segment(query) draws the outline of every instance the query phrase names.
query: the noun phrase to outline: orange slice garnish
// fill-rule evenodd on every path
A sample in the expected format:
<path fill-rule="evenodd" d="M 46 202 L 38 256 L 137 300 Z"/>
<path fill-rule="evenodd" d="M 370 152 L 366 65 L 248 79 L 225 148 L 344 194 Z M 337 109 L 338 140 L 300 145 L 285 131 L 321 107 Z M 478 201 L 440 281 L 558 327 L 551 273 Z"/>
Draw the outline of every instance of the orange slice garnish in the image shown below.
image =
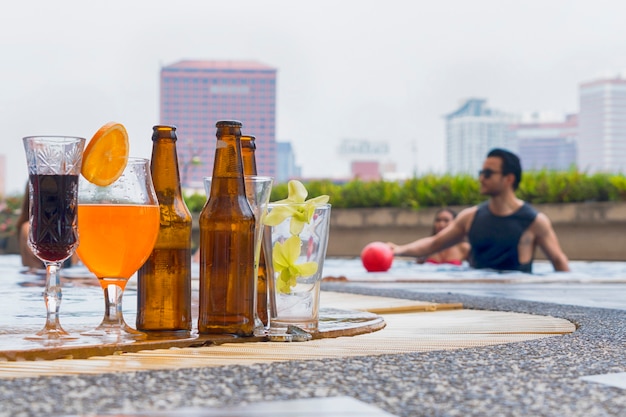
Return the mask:
<path fill-rule="evenodd" d="M 127 164 L 129 152 L 129 143 L 127 131 L 121 123 L 110 122 L 101 127 L 90 140 L 83 153 L 81 173 L 88 181 L 99 186 L 108 186 L 117 180 L 122 174 Z"/>

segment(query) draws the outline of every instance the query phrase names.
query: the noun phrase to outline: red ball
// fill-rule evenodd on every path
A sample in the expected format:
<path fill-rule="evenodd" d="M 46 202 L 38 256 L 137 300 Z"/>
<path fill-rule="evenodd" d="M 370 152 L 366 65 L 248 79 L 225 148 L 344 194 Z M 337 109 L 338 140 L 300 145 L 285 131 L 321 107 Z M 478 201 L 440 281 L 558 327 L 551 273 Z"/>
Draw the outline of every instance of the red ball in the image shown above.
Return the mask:
<path fill-rule="evenodd" d="M 372 242 L 365 246 L 361 253 L 361 260 L 365 269 L 369 272 L 385 272 L 391 267 L 394 257 L 392 249 L 386 244 L 382 242 Z"/>

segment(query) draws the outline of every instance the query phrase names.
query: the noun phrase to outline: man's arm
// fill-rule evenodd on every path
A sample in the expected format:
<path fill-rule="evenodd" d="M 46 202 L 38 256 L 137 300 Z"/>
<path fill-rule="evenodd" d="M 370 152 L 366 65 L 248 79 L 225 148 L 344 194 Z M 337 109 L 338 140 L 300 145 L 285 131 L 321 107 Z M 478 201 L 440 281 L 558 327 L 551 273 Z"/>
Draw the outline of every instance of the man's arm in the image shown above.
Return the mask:
<path fill-rule="evenodd" d="M 435 236 L 429 236 L 403 245 L 399 245 L 392 242 L 386 242 L 391 248 L 394 255 L 407 256 L 412 256 L 420 258 L 424 258 L 432 253 L 434 253 L 437 251 L 432 249 Z"/>
<path fill-rule="evenodd" d="M 473 218 L 474 208 L 470 208 L 462 211 L 450 225 L 435 235 L 422 238 L 404 245 L 400 245 L 390 242 L 387 243 L 392 249 L 395 255 L 399 255 L 421 257 L 425 257 L 462 242 L 465 238 L 468 222 Z"/>
<path fill-rule="evenodd" d="M 544 213 L 539 213 L 533 225 L 536 238 L 536 242 L 553 265 L 555 271 L 569 271 L 568 258 L 562 250 L 555 232 L 548 217 Z"/>

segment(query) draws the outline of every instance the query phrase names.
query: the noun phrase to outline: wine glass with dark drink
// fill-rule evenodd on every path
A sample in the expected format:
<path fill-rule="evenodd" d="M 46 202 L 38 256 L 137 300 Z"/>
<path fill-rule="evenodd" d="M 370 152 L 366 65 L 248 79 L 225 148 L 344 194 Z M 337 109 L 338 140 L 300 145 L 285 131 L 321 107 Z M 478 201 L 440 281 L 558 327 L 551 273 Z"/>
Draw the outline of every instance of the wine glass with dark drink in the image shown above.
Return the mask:
<path fill-rule="evenodd" d="M 76 137 L 41 136 L 23 137 L 29 173 L 29 229 L 28 244 L 32 251 L 46 265 L 46 282 L 43 296 L 48 311 L 44 329 L 26 339 L 51 340 L 74 338 L 61 327 L 59 320 L 59 312 L 62 296 L 59 270 L 63 262 L 72 256 L 78 244 L 77 218 L 78 200 L 78 182 L 85 139 Z"/>

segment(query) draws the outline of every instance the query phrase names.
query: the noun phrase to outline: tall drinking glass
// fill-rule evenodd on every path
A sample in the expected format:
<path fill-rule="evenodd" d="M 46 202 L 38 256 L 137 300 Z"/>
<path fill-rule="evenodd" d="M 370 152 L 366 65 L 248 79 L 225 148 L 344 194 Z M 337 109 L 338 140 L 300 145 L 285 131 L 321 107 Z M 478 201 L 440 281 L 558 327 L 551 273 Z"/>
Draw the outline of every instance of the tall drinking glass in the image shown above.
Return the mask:
<path fill-rule="evenodd" d="M 123 319 L 122 301 L 123 292 L 128 281 L 131 277 L 148 258 L 156 241 L 159 228 L 159 208 L 150 173 L 149 159 L 129 158 L 128 163 L 121 177 L 111 185 L 103 187 L 91 183 L 80 177 L 78 215 L 81 241 L 77 251 L 80 258 L 90 271 L 96 275 L 104 291 L 105 311 L 103 320 L 97 328 L 83 334 L 91 336 L 100 336 L 115 342 L 122 342 L 145 339 L 147 335 L 132 328 Z"/>
<path fill-rule="evenodd" d="M 69 258 L 74 252 L 78 244 L 77 221 L 77 202 L 78 180 L 80 172 L 85 139 L 76 137 L 35 136 L 23 138 L 29 174 L 29 228 L 28 245 L 34 253 L 46 265 L 46 284 L 44 292 L 44 299 L 47 311 L 46 323 L 43 329 L 34 335 L 25 337 L 28 339 L 51 340 L 74 338 L 61 327 L 59 320 L 59 311 L 62 298 L 62 290 L 58 271 L 63 261 Z"/>
<path fill-rule="evenodd" d="M 263 244 L 267 259 L 270 317 L 270 336 L 287 336 L 291 325 L 311 333 L 318 332 L 319 318 L 320 286 L 323 275 L 323 269 L 329 237 L 331 208 L 331 204 L 320 204 L 315 206 L 305 203 L 281 203 L 277 202 L 268 204 L 268 214 L 275 210 L 294 214 L 283 218 L 279 224 L 265 227 Z M 305 213 L 310 213 L 309 221 L 306 220 Z"/>

